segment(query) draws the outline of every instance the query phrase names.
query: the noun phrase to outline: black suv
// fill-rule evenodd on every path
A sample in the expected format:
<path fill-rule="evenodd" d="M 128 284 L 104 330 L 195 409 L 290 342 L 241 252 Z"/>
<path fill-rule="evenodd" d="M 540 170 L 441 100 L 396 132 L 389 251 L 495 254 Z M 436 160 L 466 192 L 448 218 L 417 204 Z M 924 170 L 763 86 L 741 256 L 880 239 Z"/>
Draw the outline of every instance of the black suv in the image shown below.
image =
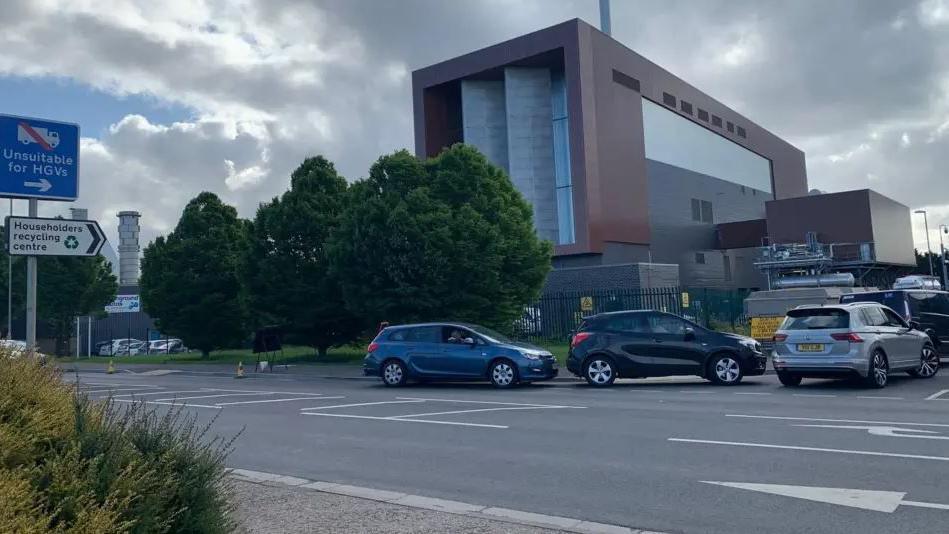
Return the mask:
<path fill-rule="evenodd" d="M 949 291 L 907 289 L 905 290 L 891 290 L 841 295 L 840 303 L 863 302 L 877 302 L 885 305 L 897 312 L 908 322 L 915 322 L 919 324 L 919 329 L 927 333 L 944 360 L 949 357 Z"/>
<path fill-rule="evenodd" d="M 567 363 L 569 372 L 585 379 L 592 386 L 609 386 L 618 378 L 637 378 L 680 375 L 698 375 L 717 384 L 732 385 L 739 383 L 744 376 L 765 374 L 767 358 L 758 342 L 748 337 L 709 330 L 675 315 L 650 310 L 604 313 L 586 318 L 572 338 Z"/>

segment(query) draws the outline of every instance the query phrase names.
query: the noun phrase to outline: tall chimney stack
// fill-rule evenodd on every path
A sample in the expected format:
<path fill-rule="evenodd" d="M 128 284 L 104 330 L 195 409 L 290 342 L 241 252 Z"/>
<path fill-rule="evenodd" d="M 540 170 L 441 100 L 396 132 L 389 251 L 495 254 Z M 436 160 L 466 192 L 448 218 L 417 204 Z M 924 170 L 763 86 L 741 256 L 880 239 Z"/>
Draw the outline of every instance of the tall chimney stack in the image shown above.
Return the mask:
<path fill-rule="evenodd" d="M 118 213 L 119 223 L 119 244 L 118 248 L 119 262 L 119 286 L 137 285 L 140 272 L 140 255 L 139 236 L 140 231 L 139 220 L 141 213 L 134 211 L 123 211 Z"/>
<path fill-rule="evenodd" d="M 611 35 L 611 23 L 610 4 L 610 0 L 599 0 L 600 21 L 601 31 L 607 35 Z"/>
<path fill-rule="evenodd" d="M 88 210 L 84 208 L 80 208 L 70 207 L 69 209 L 71 213 L 71 218 L 74 220 L 88 220 Z"/>

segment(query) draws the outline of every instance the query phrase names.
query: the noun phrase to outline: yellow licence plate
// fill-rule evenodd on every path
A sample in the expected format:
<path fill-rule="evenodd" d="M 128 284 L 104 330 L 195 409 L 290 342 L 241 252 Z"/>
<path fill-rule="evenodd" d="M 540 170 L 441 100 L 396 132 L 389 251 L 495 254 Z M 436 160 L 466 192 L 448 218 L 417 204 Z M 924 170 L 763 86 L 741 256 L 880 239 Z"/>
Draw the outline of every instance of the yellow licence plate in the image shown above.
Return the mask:
<path fill-rule="evenodd" d="M 796 349 L 800 352 L 821 352 L 825 349 L 823 344 L 798 344 Z"/>

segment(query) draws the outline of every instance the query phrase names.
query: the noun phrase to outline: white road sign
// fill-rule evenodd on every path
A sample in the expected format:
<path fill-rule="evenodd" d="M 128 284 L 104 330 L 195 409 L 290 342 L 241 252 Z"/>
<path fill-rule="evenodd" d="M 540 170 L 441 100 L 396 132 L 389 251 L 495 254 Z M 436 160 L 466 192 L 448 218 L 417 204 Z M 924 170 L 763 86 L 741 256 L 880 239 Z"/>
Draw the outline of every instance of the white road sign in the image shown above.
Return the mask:
<path fill-rule="evenodd" d="M 700 481 L 704 483 L 734 488 L 843 506 L 887 513 L 893 513 L 901 506 L 908 506 L 944 510 L 949 510 L 949 505 L 944 504 L 904 500 L 905 492 L 803 486 L 749 483 L 710 481 Z"/>
<path fill-rule="evenodd" d="M 100 251 L 107 239 L 96 221 L 22 217 L 7 217 L 6 231 L 7 241 L 7 250 L 10 255 L 27 256 L 96 256 Z"/>
<path fill-rule="evenodd" d="M 140 299 L 139 295 L 118 295 L 112 303 L 106 306 L 105 311 L 110 314 L 115 313 L 132 313 L 141 311 Z"/>

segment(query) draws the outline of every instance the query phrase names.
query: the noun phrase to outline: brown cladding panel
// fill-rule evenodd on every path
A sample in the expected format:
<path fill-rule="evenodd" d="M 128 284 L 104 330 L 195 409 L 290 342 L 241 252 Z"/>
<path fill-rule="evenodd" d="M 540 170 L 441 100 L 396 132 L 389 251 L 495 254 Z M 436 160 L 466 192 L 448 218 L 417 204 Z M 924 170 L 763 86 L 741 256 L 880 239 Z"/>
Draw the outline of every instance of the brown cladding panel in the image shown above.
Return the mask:
<path fill-rule="evenodd" d="M 807 232 L 817 232 L 818 240 L 824 243 L 856 243 L 874 241 L 869 196 L 869 190 L 858 190 L 831 194 L 813 195 L 767 202 L 766 206 L 769 237 L 772 243 L 803 243 Z"/>
<path fill-rule="evenodd" d="M 717 235 L 716 244 L 716 249 L 740 249 L 757 247 L 761 247 L 763 244 L 768 232 L 767 219 L 750 220 L 719 224 L 715 226 Z"/>

